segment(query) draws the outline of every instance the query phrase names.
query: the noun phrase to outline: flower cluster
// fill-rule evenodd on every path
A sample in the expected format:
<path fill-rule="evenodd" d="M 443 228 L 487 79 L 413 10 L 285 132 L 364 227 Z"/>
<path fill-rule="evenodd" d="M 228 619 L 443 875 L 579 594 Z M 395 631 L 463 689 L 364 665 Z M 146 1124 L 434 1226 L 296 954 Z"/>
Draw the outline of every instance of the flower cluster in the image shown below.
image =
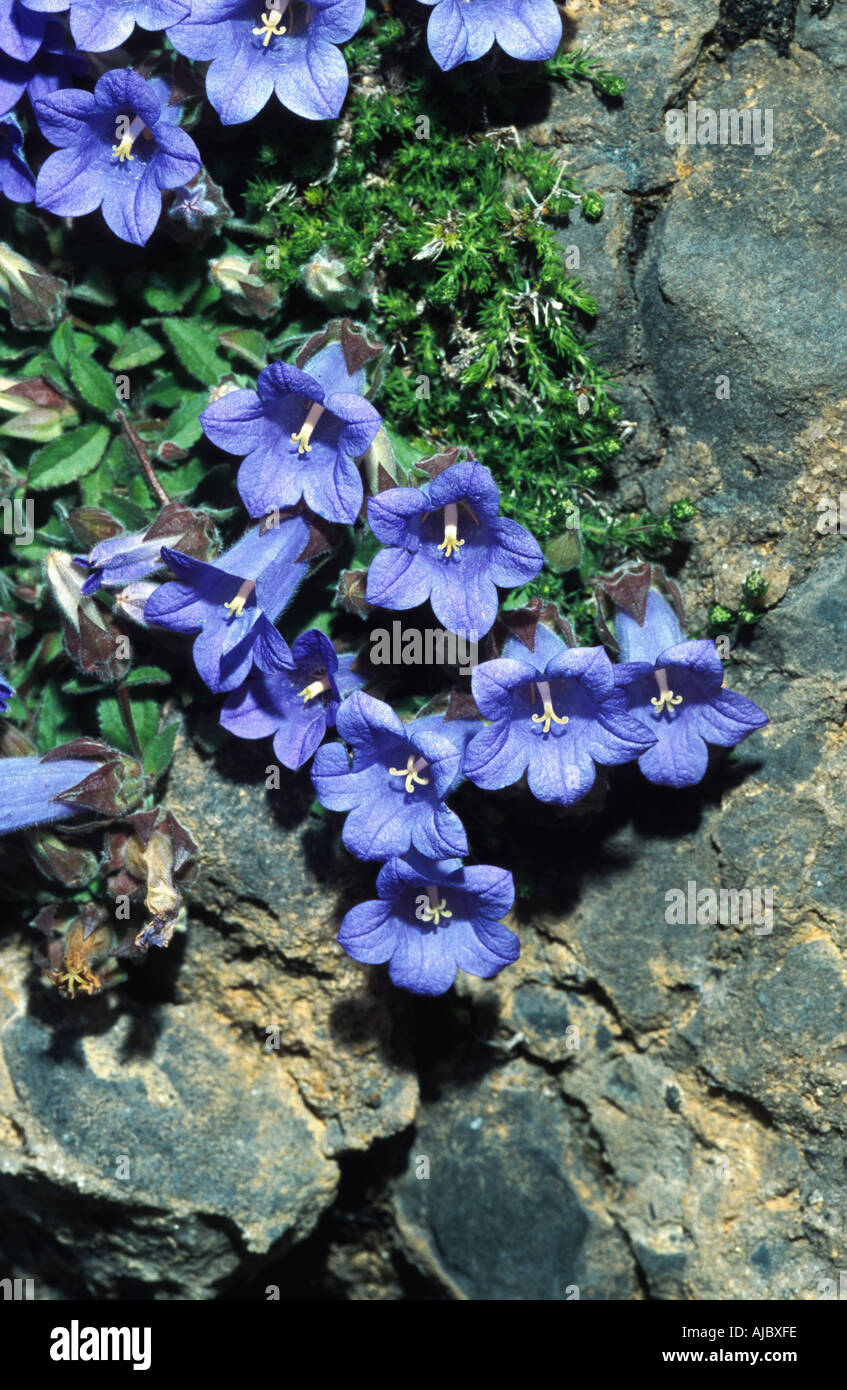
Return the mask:
<path fill-rule="evenodd" d="M 518 957 L 521 945 L 508 919 L 515 898 L 512 874 L 502 867 L 471 862 L 468 833 L 451 800 L 462 781 L 486 791 L 520 786 L 539 801 L 569 809 L 606 786 L 606 769 L 633 761 L 654 785 L 692 787 L 705 775 L 710 746 L 731 747 L 768 721 L 754 702 L 727 689 L 714 643 L 686 639 L 680 592 L 659 567 L 639 562 L 598 578 L 594 587 L 601 644 L 583 647 L 553 604 L 501 600 L 538 577 L 544 558 L 533 536 L 502 513 L 499 490 L 487 468 L 455 447 L 401 470 L 371 397 L 378 385 L 382 350 L 349 320 L 334 320 L 306 341 L 293 363 L 274 362 L 260 373 L 255 389 L 216 389 L 199 419 L 209 441 L 239 462 L 236 483 L 249 523 L 243 536 L 211 559 L 212 523 L 204 512 L 169 502 L 146 530 L 128 534 L 101 508 L 80 508 L 73 519 L 86 553 L 50 552 L 45 567 L 63 616 L 66 648 L 85 672 L 117 679 L 112 616 L 94 601 L 100 588 L 114 588 L 116 611 L 154 629 L 190 636 L 195 669 L 211 691 L 224 696 L 219 723 L 242 740 L 271 738 L 278 762 L 295 771 L 312 759 L 311 779 L 321 806 L 343 815 L 342 842 L 359 859 L 377 864 L 376 897 L 349 910 L 337 938 L 356 961 L 387 964 L 392 982 L 417 994 L 438 995 L 450 988 L 459 970 L 488 979 Z M 39 759 L 31 755 L 0 758 L 0 831 L 49 826 L 85 813 L 122 817 L 124 828 L 110 832 L 107 859 L 113 890 L 126 883 L 144 899 L 152 919 L 132 940 L 115 941 L 99 919 L 46 922 L 48 975 L 67 992 L 100 988 L 124 954 L 167 945 L 183 911 L 179 885 L 196 848 L 183 829 L 159 809 L 135 811 L 144 787 L 140 768 L 98 743 L 76 742 Z M 324 631 L 312 627 L 287 641 L 276 625 L 311 566 L 344 539 L 346 525 L 369 563 L 354 586 L 339 586 L 340 605 L 362 616 L 428 607 L 446 630 L 484 653 L 471 672 L 407 722 L 372 689 L 377 677 L 360 651 L 339 649 Z M 36 852 L 72 875 L 72 851 L 41 833 Z M 0 707 L 6 708 L 15 691 L 0 675 Z"/>
<path fill-rule="evenodd" d="M 190 136 L 179 128 L 180 109 L 167 82 L 121 66 L 104 72 L 100 55 L 115 53 L 137 30 L 165 34 L 175 53 L 205 65 L 206 97 L 225 126 L 254 119 L 274 96 L 295 115 L 315 121 L 338 117 L 348 90 L 348 70 L 339 46 L 354 36 L 365 18 L 364 0 L 113 0 L 0 0 L 0 164 L 0 192 L 14 202 L 30 202 L 60 216 L 77 217 L 100 209 L 109 228 L 124 241 L 144 245 L 159 221 L 163 192 L 188 191 L 201 177 L 201 157 Z M 510 56 L 522 59 L 551 58 L 561 40 L 562 24 L 554 0 L 420 0 L 433 7 L 427 30 L 430 51 L 444 71 L 483 55 L 496 43 Z M 26 93 L 42 134 L 56 147 L 34 179 L 22 153 L 23 129 L 11 113 Z M 92 91 L 74 88 L 74 80 L 89 74 L 87 54 L 96 55 L 90 70 L 102 73 Z"/>
<path fill-rule="evenodd" d="M 463 779 L 488 790 L 522 783 L 537 800 L 571 808 L 596 786 L 598 769 L 636 761 L 649 781 L 673 787 L 691 785 L 705 775 L 708 743 L 729 747 L 767 721 L 752 701 L 723 689 L 721 662 L 712 643 L 685 641 L 677 590 L 648 564 L 597 581 L 599 623 L 606 646 L 581 647 L 552 604 L 500 611 L 501 593 L 536 578 L 544 558 L 529 532 L 501 514 L 498 488 L 486 467 L 453 448 L 417 464 L 418 486 L 377 469 L 378 489 L 367 498 L 359 461 L 376 439 L 381 419 L 367 397 L 367 375 L 378 351 L 346 320 L 309 341 L 294 364 L 274 363 L 260 374 L 256 390 L 233 390 L 212 401 L 200 418 L 208 438 L 240 461 L 236 484 L 256 527 L 213 564 L 163 547 L 161 556 L 178 578 L 155 589 L 145 607 L 145 621 L 194 635 L 194 664 L 212 690 L 227 692 L 220 723 L 238 738 L 271 738 L 279 763 L 298 770 L 314 755 L 312 782 L 323 807 L 344 814 L 343 843 L 359 859 L 380 862 L 376 898 L 347 913 L 337 938 L 352 957 L 365 963 L 387 962 L 393 982 L 422 994 L 446 991 L 459 969 L 488 978 L 518 956 L 519 940 L 503 920 L 514 900 L 512 876 L 496 866 L 463 864 L 469 850 L 465 827 L 448 800 Z M 274 625 L 311 559 L 310 538 L 320 522 L 367 524 L 375 549 L 356 611 L 405 610 L 426 605 L 449 631 L 475 641 L 485 637 L 486 657 L 473 669 L 469 691 L 456 689 L 446 708 L 404 722 L 388 703 L 362 688 L 372 679 L 360 655 L 338 652 L 324 632 L 309 629 L 288 645 Z"/>

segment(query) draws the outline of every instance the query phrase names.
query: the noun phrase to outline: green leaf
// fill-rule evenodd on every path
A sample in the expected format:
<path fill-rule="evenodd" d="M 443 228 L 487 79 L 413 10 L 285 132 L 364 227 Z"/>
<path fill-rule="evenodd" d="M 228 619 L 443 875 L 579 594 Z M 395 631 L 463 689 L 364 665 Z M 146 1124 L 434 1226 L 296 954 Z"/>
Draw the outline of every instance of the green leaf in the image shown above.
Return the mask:
<path fill-rule="evenodd" d="M 222 346 L 242 358 L 260 371 L 267 365 L 268 355 L 268 342 L 264 335 L 256 330 L 244 328 L 231 330 L 221 334 L 219 340 Z"/>
<path fill-rule="evenodd" d="M 170 443 L 183 450 L 189 449 L 202 436 L 202 428 L 199 422 L 199 415 L 209 402 L 205 392 L 195 394 L 184 400 L 168 422 L 157 453 L 161 454 L 164 443 Z"/>
<path fill-rule="evenodd" d="M 181 465 L 170 470 L 167 475 L 167 491 L 172 500 L 178 500 L 183 501 L 191 495 L 209 471 L 199 459 L 193 458 Z"/>
<path fill-rule="evenodd" d="M 92 407 L 105 413 L 110 413 L 115 409 L 117 402 L 114 378 L 92 358 L 75 353 L 69 358 L 68 369 L 72 381 L 83 400 Z"/>
<path fill-rule="evenodd" d="M 71 355 L 75 350 L 75 335 L 69 320 L 63 320 L 52 335 L 50 341 L 50 348 L 56 361 L 62 369 L 66 369 Z"/>
<path fill-rule="evenodd" d="M 225 360 L 218 355 L 213 346 L 214 338 L 210 335 L 208 323 L 201 319 L 173 319 L 162 321 L 163 330 L 171 342 L 179 361 L 188 373 L 205 385 L 216 385 L 228 369 Z"/>
<path fill-rule="evenodd" d="M 133 716 L 137 733 L 142 750 L 146 750 L 148 746 L 155 738 L 158 732 L 161 712 L 160 701 L 151 699 L 145 700 L 132 700 L 132 706 Z"/>
<path fill-rule="evenodd" d="M 191 307 L 194 314 L 197 315 L 204 313 L 208 308 L 216 303 L 222 298 L 221 291 L 217 286 L 209 282 L 202 287 L 193 302 Z"/>
<path fill-rule="evenodd" d="M 68 732 L 66 726 L 67 713 L 60 695 L 52 679 L 45 684 L 39 709 L 36 737 L 36 742 L 40 753 L 45 753 L 68 739 Z"/>
<path fill-rule="evenodd" d="M 116 304 L 117 298 L 111 279 L 105 272 L 96 269 L 88 273 L 85 279 L 77 283 L 70 291 L 70 297 L 94 304 L 103 307 L 110 307 Z"/>
<path fill-rule="evenodd" d="M 69 389 L 67 380 L 61 368 L 53 359 L 48 358 L 43 362 L 41 373 L 42 377 L 59 392 L 69 394 Z"/>
<path fill-rule="evenodd" d="M 73 677 L 61 685 L 62 693 L 74 695 L 89 695 L 105 689 L 109 689 L 110 687 L 101 682 L 94 682 L 78 677 Z"/>
<path fill-rule="evenodd" d="M 138 531 L 146 528 L 153 522 L 150 513 L 127 498 L 111 492 L 102 496 L 99 503 L 107 510 L 130 531 Z"/>
<path fill-rule="evenodd" d="M 109 745 L 127 753 L 133 753 L 121 715 L 119 702 L 113 695 L 101 700 L 98 705 L 97 712 L 98 723 L 102 737 Z"/>
<path fill-rule="evenodd" d="M 170 684 L 172 679 L 171 674 L 161 668 L 153 666 L 140 666 L 131 671 L 125 681 L 126 686 L 146 685 L 153 684 L 157 685 Z"/>
<path fill-rule="evenodd" d="M 128 452 L 122 436 L 116 435 L 112 439 L 110 444 L 97 468 L 80 481 L 80 492 L 82 504 L 86 506 L 104 506 L 104 494 L 115 485 L 117 480 L 124 481 L 131 466 Z"/>
<path fill-rule="evenodd" d="M 103 738 L 114 746 L 128 753 L 132 752 L 130 741 L 124 724 L 118 699 L 114 697 L 108 697 L 100 700 L 97 713 L 99 725 Z M 160 707 L 156 700 L 138 700 L 131 702 L 133 721 L 142 751 L 155 741 L 160 717 Z"/>
<path fill-rule="evenodd" d="M 199 288 L 201 283 L 199 276 L 181 284 L 175 284 L 161 274 L 152 274 L 144 286 L 144 300 L 156 313 L 174 314 L 184 307 Z"/>
<path fill-rule="evenodd" d="M 103 425 L 89 424 L 62 436 L 37 452 L 31 462 L 28 479 L 28 488 L 38 491 L 63 486 L 92 472 L 99 462 L 109 441 L 109 430 Z"/>
<path fill-rule="evenodd" d="M 139 473 L 131 479 L 129 487 L 129 501 L 142 509 L 150 505 L 152 495 L 147 482 Z"/>
<path fill-rule="evenodd" d="M 172 760 L 175 741 L 179 725 L 174 722 L 165 727 L 150 743 L 145 749 L 144 764 L 144 772 L 151 777 L 158 777 L 166 770 Z"/>
<path fill-rule="evenodd" d="M 166 409 L 175 409 L 184 398 L 185 392 L 184 387 L 174 375 L 169 374 L 158 377 L 145 392 L 143 399 L 145 411 L 154 406 L 160 406 Z"/>
<path fill-rule="evenodd" d="M 119 347 L 127 337 L 129 331 L 125 323 L 119 319 L 92 326 L 100 339 L 115 349 Z"/>
<path fill-rule="evenodd" d="M 110 366 L 114 371 L 130 370 L 156 362 L 164 353 L 165 349 L 143 328 L 139 326 L 130 330 L 110 361 Z"/>

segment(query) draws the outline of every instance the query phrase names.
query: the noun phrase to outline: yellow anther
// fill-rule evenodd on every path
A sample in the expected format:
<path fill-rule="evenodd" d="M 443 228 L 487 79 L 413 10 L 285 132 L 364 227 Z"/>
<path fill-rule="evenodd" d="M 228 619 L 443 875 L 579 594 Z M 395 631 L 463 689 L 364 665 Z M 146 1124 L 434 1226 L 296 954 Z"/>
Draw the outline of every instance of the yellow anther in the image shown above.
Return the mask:
<path fill-rule="evenodd" d="M 422 908 L 420 914 L 420 919 L 426 921 L 432 921 L 436 926 L 440 924 L 441 918 L 450 919 L 454 915 L 447 908 L 445 898 L 429 906 Z"/>
<path fill-rule="evenodd" d="M 532 722 L 543 724 L 543 733 L 548 734 L 552 722 L 564 725 L 569 722 L 567 715 L 562 717 L 555 714 L 552 704 L 550 700 L 544 700 L 543 714 L 534 714 L 531 716 Z"/>
<path fill-rule="evenodd" d="M 683 701 L 682 695 L 676 695 L 669 689 L 665 689 L 656 697 L 651 697 L 650 702 L 658 714 L 666 705 L 668 709 L 680 705 Z"/>
<path fill-rule="evenodd" d="M 291 441 L 298 444 L 298 454 L 311 451 L 311 447 L 309 441 L 311 434 L 311 427 L 304 425 L 301 430 L 291 435 Z"/>
<path fill-rule="evenodd" d="M 126 134 L 119 144 L 112 146 L 112 156 L 118 158 L 120 162 L 128 161 L 132 161 L 134 157 L 131 152 L 133 143 L 132 135 Z"/>
<path fill-rule="evenodd" d="M 465 541 L 457 538 L 457 525 L 445 525 L 444 539 L 438 546 L 438 550 L 445 550 L 445 558 L 450 558 L 453 552 L 465 544 Z"/>
<path fill-rule="evenodd" d="M 311 451 L 310 441 L 313 431 L 324 412 L 325 407 L 318 403 L 313 403 L 300 430 L 291 435 L 292 442 L 298 443 L 298 454 Z"/>
<path fill-rule="evenodd" d="M 286 27 L 281 25 L 282 15 L 278 10 L 267 13 L 263 13 L 261 27 L 252 29 L 254 35 L 263 37 L 263 46 L 267 47 L 272 37 L 283 35 L 286 31 Z"/>
<path fill-rule="evenodd" d="M 420 767 L 416 766 L 414 754 L 410 754 L 405 769 L 390 768 L 389 773 L 393 776 L 400 776 L 405 778 L 405 789 L 407 793 L 413 793 L 415 785 L 425 786 L 429 784 L 429 779 L 419 776 Z M 425 765 L 422 759 L 420 766 Z"/>
<path fill-rule="evenodd" d="M 231 617 L 238 618 L 242 615 L 246 602 L 252 595 L 256 588 L 255 580 L 249 579 L 243 582 L 233 599 L 224 604 L 224 608 L 230 613 Z"/>
<path fill-rule="evenodd" d="M 319 679 L 310 684 L 298 693 L 298 698 L 302 698 L 306 702 L 318 696 L 326 690 L 326 685 L 323 679 Z"/>

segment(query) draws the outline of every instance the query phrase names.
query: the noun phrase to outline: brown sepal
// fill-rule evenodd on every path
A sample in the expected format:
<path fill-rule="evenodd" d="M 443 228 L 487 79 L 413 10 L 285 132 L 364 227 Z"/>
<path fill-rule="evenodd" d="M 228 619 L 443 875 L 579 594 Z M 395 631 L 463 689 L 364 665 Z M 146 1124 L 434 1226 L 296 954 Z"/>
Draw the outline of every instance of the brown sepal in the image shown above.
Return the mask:
<path fill-rule="evenodd" d="M 480 714 L 472 695 L 468 692 L 454 686 L 450 693 L 446 711 L 444 716 L 445 722 L 459 719 L 480 719 Z"/>
<path fill-rule="evenodd" d="M 345 612 L 354 613 L 363 618 L 367 618 L 372 609 L 366 598 L 367 575 L 368 571 L 363 569 L 345 570 L 341 573 L 335 595 L 335 601 Z"/>

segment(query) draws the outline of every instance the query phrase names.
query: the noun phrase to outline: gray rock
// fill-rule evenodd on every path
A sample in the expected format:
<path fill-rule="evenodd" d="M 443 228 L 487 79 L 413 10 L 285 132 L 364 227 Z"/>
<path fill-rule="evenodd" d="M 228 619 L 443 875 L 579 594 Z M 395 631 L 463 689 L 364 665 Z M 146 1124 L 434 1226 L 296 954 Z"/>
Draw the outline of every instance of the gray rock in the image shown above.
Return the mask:
<path fill-rule="evenodd" d="M 637 1292 L 636 1268 L 626 1244 L 602 1208 L 601 1188 L 591 1176 L 592 1160 L 576 1124 L 561 1104 L 556 1088 L 536 1069 L 518 1061 L 474 1084 L 459 1087 L 428 1108 L 417 1130 L 407 1173 L 396 1184 L 393 1209 L 407 1256 L 444 1283 L 455 1298 L 481 1300 L 631 1299 Z"/>

